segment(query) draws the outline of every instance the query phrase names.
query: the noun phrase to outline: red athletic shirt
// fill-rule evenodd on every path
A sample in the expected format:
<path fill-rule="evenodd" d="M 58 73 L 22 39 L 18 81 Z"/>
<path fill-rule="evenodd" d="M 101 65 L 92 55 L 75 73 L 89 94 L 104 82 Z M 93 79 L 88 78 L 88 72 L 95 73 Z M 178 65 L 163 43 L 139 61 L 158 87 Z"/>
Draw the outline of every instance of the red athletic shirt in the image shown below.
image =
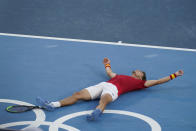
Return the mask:
<path fill-rule="evenodd" d="M 118 91 L 118 96 L 122 95 L 121 94 L 135 90 L 137 90 L 141 89 L 146 88 L 144 85 L 144 83 L 147 81 L 137 79 L 131 76 L 121 75 L 117 75 L 111 79 L 108 81 L 106 81 L 113 84 L 117 87 Z"/>

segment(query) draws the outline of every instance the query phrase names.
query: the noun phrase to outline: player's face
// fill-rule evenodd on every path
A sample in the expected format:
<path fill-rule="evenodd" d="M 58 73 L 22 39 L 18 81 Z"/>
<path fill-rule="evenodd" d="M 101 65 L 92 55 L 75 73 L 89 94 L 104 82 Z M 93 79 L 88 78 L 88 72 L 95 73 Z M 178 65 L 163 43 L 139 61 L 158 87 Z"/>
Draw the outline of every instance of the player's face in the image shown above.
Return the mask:
<path fill-rule="evenodd" d="M 138 70 L 134 70 L 132 73 L 132 76 L 135 78 L 143 80 L 142 79 L 143 75 L 142 71 Z"/>

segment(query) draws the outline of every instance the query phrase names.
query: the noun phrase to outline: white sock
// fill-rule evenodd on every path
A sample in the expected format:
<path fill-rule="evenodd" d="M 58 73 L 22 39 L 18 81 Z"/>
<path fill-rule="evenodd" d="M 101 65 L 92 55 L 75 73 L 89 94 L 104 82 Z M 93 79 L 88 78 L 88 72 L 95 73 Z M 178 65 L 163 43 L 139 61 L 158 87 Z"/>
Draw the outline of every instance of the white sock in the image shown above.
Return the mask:
<path fill-rule="evenodd" d="M 61 107 L 61 105 L 59 101 L 55 102 L 51 102 L 50 105 L 56 108 L 59 107 Z"/>

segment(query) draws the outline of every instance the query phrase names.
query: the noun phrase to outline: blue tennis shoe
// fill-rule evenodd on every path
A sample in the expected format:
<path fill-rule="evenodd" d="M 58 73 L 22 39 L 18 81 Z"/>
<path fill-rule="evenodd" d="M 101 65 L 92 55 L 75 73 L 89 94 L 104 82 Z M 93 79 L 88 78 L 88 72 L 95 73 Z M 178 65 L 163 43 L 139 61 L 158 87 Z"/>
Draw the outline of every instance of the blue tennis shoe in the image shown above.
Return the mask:
<path fill-rule="evenodd" d="M 95 109 L 92 113 L 87 115 L 87 120 L 92 121 L 97 120 L 100 116 L 102 113 L 103 112 L 99 109 Z"/>
<path fill-rule="evenodd" d="M 45 100 L 40 97 L 37 97 L 36 100 L 37 104 L 38 104 L 43 107 L 48 111 L 54 111 L 55 107 L 52 106 L 49 101 Z"/>

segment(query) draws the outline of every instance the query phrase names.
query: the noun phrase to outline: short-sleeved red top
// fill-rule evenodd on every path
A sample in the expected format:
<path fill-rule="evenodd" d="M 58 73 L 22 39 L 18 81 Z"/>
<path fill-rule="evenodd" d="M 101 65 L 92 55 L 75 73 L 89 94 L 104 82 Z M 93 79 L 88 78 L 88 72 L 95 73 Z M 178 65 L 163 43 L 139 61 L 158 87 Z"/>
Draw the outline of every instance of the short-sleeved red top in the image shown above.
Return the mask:
<path fill-rule="evenodd" d="M 108 81 L 106 81 L 113 84 L 117 87 L 118 91 L 118 96 L 122 95 L 121 94 L 135 90 L 137 90 L 141 89 L 146 88 L 144 85 L 146 81 L 137 79 L 131 76 L 123 75 L 117 75 L 111 79 Z"/>

